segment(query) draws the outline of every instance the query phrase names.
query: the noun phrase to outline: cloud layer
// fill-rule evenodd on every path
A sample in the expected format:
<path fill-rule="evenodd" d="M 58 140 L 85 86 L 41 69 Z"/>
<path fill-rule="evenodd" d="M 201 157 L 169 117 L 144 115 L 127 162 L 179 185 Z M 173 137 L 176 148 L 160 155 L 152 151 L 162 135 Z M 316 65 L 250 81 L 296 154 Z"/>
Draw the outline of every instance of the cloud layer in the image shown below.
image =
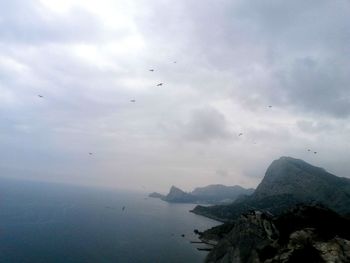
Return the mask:
<path fill-rule="evenodd" d="M 348 162 L 350 130 L 349 124 L 350 106 L 349 78 L 350 3 L 344 0 L 326 1 L 297 0 L 293 2 L 240 0 L 200 1 L 189 0 L 114 1 L 108 0 L 92 1 L 58 1 L 54 0 L 32 1 L 0 1 L 0 144 L 2 148 L 0 167 L 3 176 L 83 184 L 106 185 L 121 188 L 145 190 L 164 190 L 174 184 L 187 190 L 210 183 L 237 184 L 253 188 L 260 181 L 269 163 L 283 154 L 298 157 L 342 176 L 349 176 L 350 166 Z M 317 156 L 308 152 L 308 148 L 318 151 Z"/>

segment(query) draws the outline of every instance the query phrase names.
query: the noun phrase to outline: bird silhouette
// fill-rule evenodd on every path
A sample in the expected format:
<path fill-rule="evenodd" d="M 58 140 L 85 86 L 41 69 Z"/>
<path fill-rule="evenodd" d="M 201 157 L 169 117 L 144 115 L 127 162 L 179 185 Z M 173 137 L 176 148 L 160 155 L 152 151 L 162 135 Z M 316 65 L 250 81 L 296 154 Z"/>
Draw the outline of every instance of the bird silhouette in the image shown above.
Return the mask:
<path fill-rule="evenodd" d="M 122 208 L 122 211 L 124 211 L 126 207 L 124 205 Z"/>
<path fill-rule="evenodd" d="M 43 96 L 42 95 L 38 95 L 39 98 L 43 98 Z"/>
<path fill-rule="evenodd" d="M 157 86 L 162 86 L 163 84 L 164 83 L 161 83 L 157 84 Z"/>
<path fill-rule="evenodd" d="M 155 70 L 153 69 L 149 69 L 150 72 L 153 72 Z"/>
<path fill-rule="evenodd" d="M 272 106 L 270 105 L 267 107 L 272 108 Z"/>
<path fill-rule="evenodd" d="M 315 154 L 317 154 L 316 150 L 314 153 Z"/>
<path fill-rule="evenodd" d="M 312 150 L 310 149 L 306 150 L 309 152 Z"/>
<path fill-rule="evenodd" d="M 93 153 L 91 152 L 89 152 L 89 155 L 93 155 Z"/>
<path fill-rule="evenodd" d="M 239 133 L 238 136 L 242 136 L 243 134 L 244 133 Z"/>
<path fill-rule="evenodd" d="M 135 103 L 136 101 L 137 100 L 134 99 L 130 100 L 130 102 Z"/>
<path fill-rule="evenodd" d="M 172 62 L 175 64 L 178 62 L 176 61 Z"/>

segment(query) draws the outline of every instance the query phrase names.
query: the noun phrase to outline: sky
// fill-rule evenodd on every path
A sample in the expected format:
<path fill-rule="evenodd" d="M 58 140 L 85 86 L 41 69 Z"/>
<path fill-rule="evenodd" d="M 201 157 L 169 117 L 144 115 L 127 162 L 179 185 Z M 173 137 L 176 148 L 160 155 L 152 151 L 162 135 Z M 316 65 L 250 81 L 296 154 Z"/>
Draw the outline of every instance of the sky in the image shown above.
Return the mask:
<path fill-rule="evenodd" d="M 66 0 L 0 0 L 0 176 L 30 180 L 37 180 L 138 190 L 166 192 L 172 184 L 187 191 L 210 184 L 241 185 L 245 187 L 256 187 L 271 162 L 281 156 L 290 156 L 302 159 L 339 176 L 350 177 L 350 44 L 350 0 L 302 0 L 288 1 L 266 0 Z"/>

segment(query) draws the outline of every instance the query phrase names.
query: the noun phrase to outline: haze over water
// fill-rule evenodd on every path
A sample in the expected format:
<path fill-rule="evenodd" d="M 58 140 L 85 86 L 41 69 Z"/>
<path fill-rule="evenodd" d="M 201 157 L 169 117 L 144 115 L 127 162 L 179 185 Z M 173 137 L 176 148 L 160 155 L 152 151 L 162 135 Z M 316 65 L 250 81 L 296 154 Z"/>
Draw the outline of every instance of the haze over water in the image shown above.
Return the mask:
<path fill-rule="evenodd" d="M 197 250 L 190 240 L 197 240 L 192 231 L 196 228 L 203 230 L 218 224 L 218 222 L 187 212 L 195 205 L 181 204 L 169 204 L 156 199 L 148 198 L 144 194 L 101 189 L 88 188 L 35 182 L 25 182 L 1 179 L 0 184 L 0 262 L 18 263 L 33 262 L 39 263 L 56 262 L 74 263 L 87 262 L 202 262 L 206 254 Z M 124 205 L 126 210 L 121 210 Z"/>

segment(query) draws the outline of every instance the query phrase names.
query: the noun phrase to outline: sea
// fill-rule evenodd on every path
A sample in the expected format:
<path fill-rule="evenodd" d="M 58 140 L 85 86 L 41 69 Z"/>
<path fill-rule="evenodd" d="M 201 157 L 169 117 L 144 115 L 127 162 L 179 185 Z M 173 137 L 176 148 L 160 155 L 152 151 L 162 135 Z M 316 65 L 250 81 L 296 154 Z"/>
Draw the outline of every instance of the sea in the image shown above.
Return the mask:
<path fill-rule="evenodd" d="M 115 262 L 126 263 L 187 263 L 203 262 L 207 252 L 197 250 L 203 244 L 194 244 L 190 241 L 199 241 L 194 233 L 194 229 L 202 231 L 221 223 L 189 212 L 196 205 L 192 204 L 172 204 L 156 199 L 147 197 L 147 193 L 131 192 L 108 189 L 75 186 L 60 184 L 14 180 L 1 178 L 0 183 L 0 263 L 111 263 Z"/>

